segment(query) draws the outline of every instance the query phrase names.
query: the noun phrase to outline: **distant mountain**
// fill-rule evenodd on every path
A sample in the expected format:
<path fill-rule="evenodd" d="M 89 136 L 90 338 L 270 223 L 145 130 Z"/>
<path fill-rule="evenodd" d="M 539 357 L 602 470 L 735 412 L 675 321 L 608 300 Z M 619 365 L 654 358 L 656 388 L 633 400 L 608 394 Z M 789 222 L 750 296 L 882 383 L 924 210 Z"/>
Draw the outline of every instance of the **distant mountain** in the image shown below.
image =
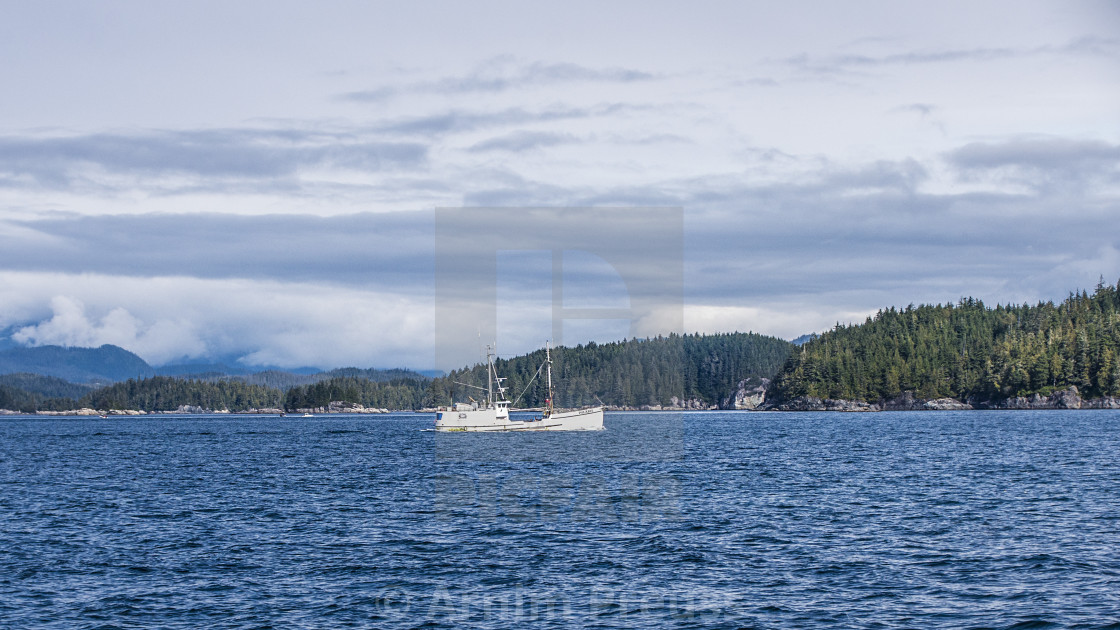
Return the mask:
<path fill-rule="evenodd" d="M 51 346 L 27 347 L 13 346 L 0 346 L 0 375 L 23 374 L 23 379 L 9 379 L 0 383 L 32 393 L 48 396 L 82 397 L 89 389 L 73 390 L 64 387 L 75 384 L 105 386 L 119 381 L 156 376 L 165 376 L 209 382 L 232 380 L 284 390 L 294 386 L 311 384 L 332 378 L 351 377 L 377 382 L 405 379 L 425 381 L 430 377 L 419 372 L 401 368 L 383 369 L 340 368 L 328 371 L 310 367 L 287 369 L 265 366 L 248 367 L 237 364 L 235 358 L 229 361 L 171 364 L 154 368 L 138 356 L 117 346 L 105 345 L 98 348 L 86 348 Z M 62 379 L 55 383 L 30 377 L 36 376 Z"/>
<path fill-rule="evenodd" d="M 189 363 L 164 365 L 155 368 L 157 374 L 162 376 L 195 377 L 203 378 L 214 374 L 230 376 L 246 376 L 271 371 L 305 375 L 320 373 L 320 369 L 312 367 L 305 367 L 286 369 L 273 366 L 245 366 L 223 360 L 218 362 L 206 363 Z"/>
<path fill-rule="evenodd" d="M 226 377 L 227 379 L 240 381 L 250 385 L 260 385 L 284 391 L 296 386 L 312 384 L 328 378 L 322 372 L 310 375 L 281 370 L 266 370 L 251 374 Z"/>
<path fill-rule="evenodd" d="M 251 373 L 253 371 L 242 368 L 232 367 L 225 363 L 191 363 L 189 364 L 175 364 L 159 366 L 154 368 L 157 375 L 162 376 L 189 377 L 206 377 L 218 375 L 238 375 Z"/>
<path fill-rule="evenodd" d="M 797 346 L 801 346 L 815 339 L 819 336 L 817 333 L 811 333 L 809 334 L 805 334 L 793 339 L 790 343 Z"/>
<path fill-rule="evenodd" d="M 25 373 L 56 377 L 72 383 L 105 384 L 135 378 L 151 377 L 155 374 L 154 369 L 140 357 L 122 348 L 112 345 L 104 345 L 98 348 L 84 348 L 53 346 L 17 347 L 0 350 L 0 374 Z"/>
<path fill-rule="evenodd" d="M 428 378 L 419 372 L 402 368 L 382 369 L 371 368 L 367 369 L 353 368 L 338 368 L 322 374 L 328 378 L 343 377 L 361 378 L 375 382 L 384 382 L 402 379 L 427 380 Z"/>
<path fill-rule="evenodd" d="M 311 374 L 303 374 L 280 370 L 268 370 L 247 375 L 224 377 L 229 380 L 236 380 L 252 385 L 261 385 L 287 391 L 293 387 L 310 385 L 335 378 L 348 378 L 365 380 L 377 383 L 402 380 L 410 380 L 422 383 L 430 379 L 419 372 L 400 368 L 384 369 L 337 368 L 333 370 Z"/>

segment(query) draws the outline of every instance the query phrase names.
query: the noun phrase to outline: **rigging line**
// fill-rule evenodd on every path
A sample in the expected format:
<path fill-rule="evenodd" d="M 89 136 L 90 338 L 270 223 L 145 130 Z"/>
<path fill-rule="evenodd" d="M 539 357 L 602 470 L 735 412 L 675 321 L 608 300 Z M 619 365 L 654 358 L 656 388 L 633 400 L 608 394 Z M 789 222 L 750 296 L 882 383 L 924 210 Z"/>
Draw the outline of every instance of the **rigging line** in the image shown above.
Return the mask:
<path fill-rule="evenodd" d="M 518 397 L 511 405 L 511 407 L 515 407 L 531 385 L 539 375 L 545 364 L 541 364 L 535 374 L 533 378 L 527 384 L 523 391 Z"/>
<path fill-rule="evenodd" d="M 487 389 L 486 388 L 458 381 L 453 381 L 454 383 L 473 388 L 485 391 Z"/>

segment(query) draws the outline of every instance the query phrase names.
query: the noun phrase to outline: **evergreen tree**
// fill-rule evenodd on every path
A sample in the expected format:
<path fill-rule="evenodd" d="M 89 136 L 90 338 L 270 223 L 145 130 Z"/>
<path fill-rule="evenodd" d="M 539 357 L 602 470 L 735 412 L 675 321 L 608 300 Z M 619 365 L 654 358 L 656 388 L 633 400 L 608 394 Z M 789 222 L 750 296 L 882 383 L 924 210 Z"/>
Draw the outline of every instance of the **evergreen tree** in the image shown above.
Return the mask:
<path fill-rule="evenodd" d="M 1092 296 L 1085 292 L 1072 293 L 1061 304 L 999 305 L 991 309 L 975 298 L 963 298 L 956 304 L 912 306 L 900 311 L 889 307 L 860 325 L 840 326 L 808 342 L 788 360 L 774 380 L 768 397 L 774 402 L 788 401 L 799 396 L 838 397 L 871 402 L 894 398 L 909 390 L 921 398 L 953 397 L 962 400 L 991 401 L 1037 393 L 1045 395 L 1074 384 L 1087 397 L 1117 395 L 1120 389 L 1120 284 L 1115 287 L 1100 282 Z"/>

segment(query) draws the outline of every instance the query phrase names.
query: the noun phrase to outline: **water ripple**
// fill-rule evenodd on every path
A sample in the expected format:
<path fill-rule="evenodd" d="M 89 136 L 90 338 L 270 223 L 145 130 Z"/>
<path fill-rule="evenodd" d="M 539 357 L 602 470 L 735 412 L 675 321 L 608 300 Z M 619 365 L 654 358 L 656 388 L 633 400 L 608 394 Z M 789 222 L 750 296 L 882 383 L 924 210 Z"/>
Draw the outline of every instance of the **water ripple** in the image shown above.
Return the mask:
<path fill-rule="evenodd" d="M 972 412 L 849 414 L 610 414 L 603 434 L 465 436 L 442 453 L 428 416 L 408 414 L 302 419 L 268 417 L 4 418 L 0 426 L 0 627 L 34 628 L 368 628 L 810 628 L 815 627 L 1120 628 L 1120 461 L 1120 412 Z"/>

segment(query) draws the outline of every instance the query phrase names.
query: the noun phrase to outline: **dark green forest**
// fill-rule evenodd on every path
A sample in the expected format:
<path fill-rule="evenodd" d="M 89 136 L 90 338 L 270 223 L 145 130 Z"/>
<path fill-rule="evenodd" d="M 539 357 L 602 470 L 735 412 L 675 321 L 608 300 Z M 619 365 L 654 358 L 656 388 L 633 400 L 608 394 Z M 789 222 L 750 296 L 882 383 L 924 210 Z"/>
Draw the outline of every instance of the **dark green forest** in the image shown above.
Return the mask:
<path fill-rule="evenodd" d="M 702 400 L 709 405 L 721 405 L 730 395 L 741 379 L 771 377 L 786 361 L 794 347 L 786 341 L 753 333 L 728 333 L 711 335 L 693 334 L 631 340 L 604 344 L 592 343 L 553 350 L 555 393 L 557 406 L 572 407 L 602 403 L 619 406 L 668 405 L 673 397 Z M 495 362 L 498 374 L 507 378 L 508 396 L 520 407 L 543 407 L 547 395 L 542 375 L 528 387 L 545 359 L 545 350 Z M 486 366 L 478 365 L 430 382 L 422 402 L 428 407 L 479 396 L 478 391 L 458 383 L 486 386 Z"/>
<path fill-rule="evenodd" d="M 952 304 L 884 309 L 861 325 L 839 326 L 802 346 L 781 369 L 768 392 L 768 402 L 780 403 L 804 396 L 874 402 L 894 398 L 907 391 L 922 399 L 949 397 L 964 401 L 986 402 L 1036 394 L 1046 395 L 1074 384 L 1084 397 L 1120 396 L 1120 285 L 1109 286 L 1101 282 L 1091 296 L 1086 292 L 1071 293 L 1064 302 L 989 307 L 971 297 Z"/>
<path fill-rule="evenodd" d="M 749 333 L 678 335 L 605 344 L 595 343 L 553 350 L 557 405 L 572 407 L 598 402 L 622 406 L 671 403 L 671 398 L 702 400 L 709 405 L 720 405 L 729 397 L 741 379 L 771 376 L 786 360 L 794 346 L 780 339 Z M 47 400 L 14 389 L 6 400 L 14 401 L 8 408 L 29 411 L 80 406 L 103 410 L 134 409 L 149 411 L 175 410 L 185 405 L 234 411 L 281 407 L 292 409 L 325 407 L 334 400 L 387 409 L 421 409 L 480 396 L 478 391 L 458 383 L 486 384 L 485 366 L 477 365 L 433 380 L 406 370 L 371 370 L 341 369 L 326 373 L 324 380 L 281 388 L 249 383 L 237 378 L 188 379 L 169 377 L 133 379 L 90 392 L 76 401 L 69 399 Z M 509 395 L 521 407 L 542 406 L 547 395 L 543 375 L 530 384 L 544 360 L 544 351 L 495 361 L 499 374 L 508 378 Z"/>
<path fill-rule="evenodd" d="M 571 407 L 594 404 L 598 401 L 617 406 L 668 405 L 672 397 L 701 400 L 716 405 L 727 399 L 740 380 L 750 377 L 769 377 L 785 362 L 793 347 L 786 341 L 749 332 L 711 335 L 677 335 L 604 344 L 591 343 L 570 348 L 562 347 L 552 350 L 556 405 Z M 353 377 L 335 378 L 310 385 L 290 388 L 284 400 L 288 409 L 320 407 L 333 400 L 356 402 L 368 407 L 395 409 L 420 409 L 480 398 L 487 383 L 485 366 L 480 364 L 433 379 L 396 379 L 381 383 Z M 544 349 L 531 354 L 494 361 L 498 374 L 506 379 L 507 395 L 520 408 L 543 406 L 547 397 L 544 374 L 537 372 L 545 360 Z"/>
<path fill-rule="evenodd" d="M 30 413 L 41 410 L 46 411 L 63 411 L 73 409 L 76 405 L 73 399 L 46 396 L 35 392 L 30 392 L 19 388 L 6 385 L 0 385 L 0 409 Z"/>
<path fill-rule="evenodd" d="M 61 398 L 76 399 L 98 388 L 94 385 L 76 384 L 57 377 L 25 373 L 0 374 L 0 386 L 18 389 L 31 394 L 36 394 L 44 398 Z"/>
<path fill-rule="evenodd" d="M 1101 282 L 1092 294 L 1081 290 L 1060 303 L 988 306 L 970 297 L 956 303 L 889 308 L 857 325 L 839 325 L 798 348 L 780 339 L 751 333 L 678 335 L 553 349 L 556 406 L 571 407 L 600 403 L 617 406 L 669 405 L 674 397 L 723 407 L 741 380 L 774 377 L 766 399 L 772 405 L 804 396 L 874 402 L 893 399 L 909 391 L 918 399 L 950 398 L 983 403 L 1077 387 L 1084 397 L 1120 396 L 1120 284 L 1112 287 Z M 481 398 L 484 394 L 468 385 L 486 387 L 486 367 L 478 365 L 432 379 L 410 371 L 345 369 L 289 380 L 281 374 L 266 374 L 257 383 L 241 378 L 186 379 L 162 376 L 129 380 L 89 392 L 65 381 L 24 374 L 7 375 L 0 379 L 0 408 L 27 412 L 88 407 L 102 410 L 129 409 L 169 412 L 185 405 L 234 411 L 268 408 L 318 408 L 339 401 L 386 409 L 418 409 Z M 521 408 L 544 406 L 547 393 L 540 367 L 546 356 L 543 350 L 526 355 L 495 360 L 498 373 L 507 379 L 507 397 Z"/>
<path fill-rule="evenodd" d="M 128 409 L 151 411 L 173 411 L 185 405 L 217 410 L 243 411 L 254 408 L 279 408 L 281 404 L 281 391 L 270 388 L 233 381 L 209 382 L 158 376 L 139 380 L 132 379 L 91 392 L 77 402 L 77 406 L 103 410 Z"/>
<path fill-rule="evenodd" d="M 331 401 L 339 401 L 357 403 L 367 407 L 401 410 L 420 409 L 425 390 L 426 379 L 422 377 L 384 381 L 372 381 L 358 376 L 341 376 L 308 385 L 292 387 L 284 396 L 284 405 L 286 409 L 293 409 L 326 407 Z"/>

